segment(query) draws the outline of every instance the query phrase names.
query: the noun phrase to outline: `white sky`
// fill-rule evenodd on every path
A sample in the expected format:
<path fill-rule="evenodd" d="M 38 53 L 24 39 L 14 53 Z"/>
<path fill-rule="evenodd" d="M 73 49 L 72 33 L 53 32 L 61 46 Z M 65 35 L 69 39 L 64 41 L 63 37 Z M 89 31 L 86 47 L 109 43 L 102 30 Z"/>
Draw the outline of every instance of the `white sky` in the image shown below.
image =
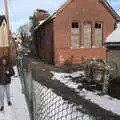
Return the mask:
<path fill-rule="evenodd" d="M 39 8 L 37 9 L 44 9 L 50 12 L 51 13 L 58 9 L 59 8 L 61 4 L 63 4 L 65 0 L 8 0 L 9 4 L 10 16 L 10 23 L 11 21 L 13 31 L 16 31 L 19 26 L 28 22 L 29 16 L 31 16 L 35 10 L 35 9 Z M 115 10 L 119 13 L 120 13 L 120 0 L 108 0 L 109 2 Z M 5 0 L 0 0 L 0 14 L 3 14 L 3 1 Z"/>

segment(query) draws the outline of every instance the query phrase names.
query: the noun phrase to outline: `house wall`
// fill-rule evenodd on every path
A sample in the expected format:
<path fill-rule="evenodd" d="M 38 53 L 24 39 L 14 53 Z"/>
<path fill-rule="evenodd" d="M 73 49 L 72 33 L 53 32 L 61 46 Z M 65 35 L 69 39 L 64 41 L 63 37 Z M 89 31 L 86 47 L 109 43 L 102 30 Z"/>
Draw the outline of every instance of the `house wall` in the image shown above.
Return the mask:
<path fill-rule="evenodd" d="M 49 63 L 53 63 L 54 57 L 54 53 L 53 48 L 54 50 L 53 43 L 53 25 L 52 21 L 40 27 L 36 33 L 37 33 L 36 38 L 37 38 L 36 41 L 36 45 L 38 49 L 37 51 L 38 51 L 37 53 L 42 60 Z"/>
<path fill-rule="evenodd" d="M 55 37 L 54 41 L 55 59 L 54 58 L 55 64 L 60 64 L 73 58 L 72 60 L 74 60 L 74 63 L 81 63 L 84 58 L 92 58 L 90 57 L 99 58 L 105 58 L 106 56 L 105 51 L 106 53 L 106 49 L 104 47 L 100 48 L 97 48 L 95 45 L 95 32 L 94 30 L 95 22 L 102 22 L 103 24 L 103 40 L 105 40 L 108 35 L 114 30 L 114 25 L 116 22 L 116 21 L 113 17 L 103 5 L 104 4 L 97 2 L 100 0 L 73 0 L 70 4 L 58 13 L 54 22 L 54 32 L 55 30 L 54 37 Z M 92 44 L 91 48 L 84 48 L 83 31 L 83 29 L 82 29 L 80 38 L 81 45 L 79 49 L 72 49 L 71 46 L 71 23 L 75 21 L 79 22 L 81 23 L 81 27 L 83 27 L 84 22 L 90 22 L 92 26 Z"/>
<path fill-rule="evenodd" d="M 0 47 L 8 47 L 9 46 L 8 37 L 7 25 L 5 20 L 4 20 L 1 25 L 0 28 Z"/>
<path fill-rule="evenodd" d="M 5 56 L 9 56 L 9 58 L 10 58 L 13 65 L 17 64 L 16 63 L 16 49 L 12 40 L 9 44 L 8 33 L 6 20 L 3 20 L 2 24 L 0 26 L 0 57 Z"/>
<path fill-rule="evenodd" d="M 6 21 L 4 19 L 2 23 L 0 26 L 0 56 L 7 56 L 8 55 L 9 47 L 8 34 Z"/>
<path fill-rule="evenodd" d="M 120 77 L 120 51 L 119 46 L 117 49 L 109 48 L 108 47 L 107 54 L 107 59 L 110 64 L 111 64 L 112 70 L 113 68 L 112 74 L 114 78 L 119 77 Z"/>

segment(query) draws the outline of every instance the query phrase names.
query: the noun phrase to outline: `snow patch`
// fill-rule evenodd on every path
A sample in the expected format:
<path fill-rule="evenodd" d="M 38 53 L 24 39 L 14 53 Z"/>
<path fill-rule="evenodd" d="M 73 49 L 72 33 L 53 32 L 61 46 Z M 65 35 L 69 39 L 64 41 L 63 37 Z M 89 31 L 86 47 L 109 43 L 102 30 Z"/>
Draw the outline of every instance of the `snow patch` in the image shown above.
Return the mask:
<path fill-rule="evenodd" d="M 80 71 L 76 72 L 69 74 L 71 73 L 62 73 L 52 72 L 54 71 L 50 72 L 53 74 L 52 80 L 58 80 L 62 83 L 63 83 L 70 88 L 75 89 L 76 92 L 80 92 L 78 93 L 81 97 L 82 96 L 86 99 L 91 101 L 91 102 L 96 104 L 100 106 L 102 108 L 112 112 L 118 115 L 120 115 L 120 100 L 116 99 L 113 98 L 107 95 L 102 96 L 101 94 L 101 96 L 96 93 L 97 92 L 92 92 L 88 91 L 85 89 L 84 88 L 81 92 L 78 88 L 79 85 L 81 85 L 81 83 L 77 84 L 79 83 L 76 83 L 72 81 L 72 77 L 75 78 L 75 77 L 79 77 L 83 75 L 84 75 L 84 71 Z"/>
<path fill-rule="evenodd" d="M 51 71 L 51 72 L 53 75 L 52 80 L 58 80 L 62 83 L 63 83 L 67 86 L 71 88 L 77 89 L 79 85 L 80 87 L 81 83 L 79 83 L 79 84 L 72 81 L 72 78 L 79 77 L 83 75 L 85 73 L 82 71 L 75 72 L 70 74 L 71 73 L 59 73 Z"/>
<path fill-rule="evenodd" d="M 117 27 L 108 37 L 107 36 L 106 43 L 117 43 L 118 42 L 119 44 L 120 40 L 120 23 L 119 24 L 118 22 Z"/>
<path fill-rule="evenodd" d="M 120 100 L 113 98 L 107 95 L 102 96 L 98 95 L 96 94 L 98 93 L 91 92 L 84 89 L 79 93 L 80 96 L 84 96 L 85 98 L 85 99 L 89 100 L 94 103 L 105 109 L 114 113 L 120 115 Z"/>

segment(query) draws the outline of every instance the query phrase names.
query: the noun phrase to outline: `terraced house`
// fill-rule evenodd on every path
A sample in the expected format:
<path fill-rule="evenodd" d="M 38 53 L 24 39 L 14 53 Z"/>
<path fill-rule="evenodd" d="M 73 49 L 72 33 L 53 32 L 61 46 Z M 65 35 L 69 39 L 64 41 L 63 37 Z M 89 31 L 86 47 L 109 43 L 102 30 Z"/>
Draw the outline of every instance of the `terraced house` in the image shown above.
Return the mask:
<path fill-rule="evenodd" d="M 55 13 L 43 21 L 36 27 L 34 32 L 35 42 L 37 54 L 42 60 L 48 62 L 48 63 L 61 64 L 68 62 L 77 63 L 81 63 L 84 59 L 95 58 L 103 58 L 103 60 L 106 56 L 106 50 L 104 47 L 104 43 L 106 38 L 115 28 L 116 22 L 120 21 L 120 17 L 118 15 L 109 4 L 106 0 L 67 0 Z"/>

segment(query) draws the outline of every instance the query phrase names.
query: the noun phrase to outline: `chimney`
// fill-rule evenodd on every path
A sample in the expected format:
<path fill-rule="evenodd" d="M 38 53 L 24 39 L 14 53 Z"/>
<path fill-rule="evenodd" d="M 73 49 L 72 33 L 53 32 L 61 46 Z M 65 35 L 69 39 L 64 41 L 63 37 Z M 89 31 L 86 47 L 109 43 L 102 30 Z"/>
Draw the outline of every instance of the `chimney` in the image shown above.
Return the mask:
<path fill-rule="evenodd" d="M 45 10 L 37 9 L 35 13 L 36 18 L 37 16 L 38 21 L 42 21 L 47 18 L 48 18 L 50 14 L 46 11 Z"/>

